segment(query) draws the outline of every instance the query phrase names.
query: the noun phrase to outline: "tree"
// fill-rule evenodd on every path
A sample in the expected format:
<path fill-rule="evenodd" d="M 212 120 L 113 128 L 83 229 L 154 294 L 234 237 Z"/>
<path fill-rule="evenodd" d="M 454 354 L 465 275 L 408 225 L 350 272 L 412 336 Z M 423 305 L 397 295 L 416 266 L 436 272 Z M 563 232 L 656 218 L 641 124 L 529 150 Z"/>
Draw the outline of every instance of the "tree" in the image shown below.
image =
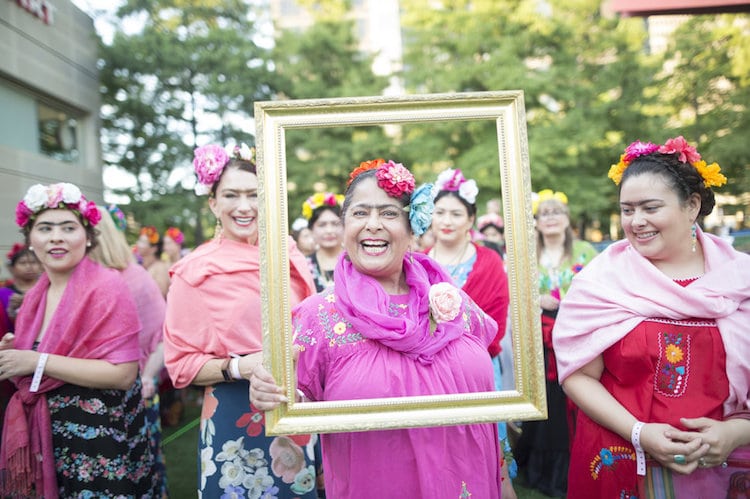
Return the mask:
<path fill-rule="evenodd" d="M 270 98 L 273 93 L 268 50 L 259 44 L 260 35 L 248 3 L 242 0 L 203 0 L 199 2 L 128 0 L 117 12 L 119 23 L 111 44 L 101 44 L 101 77 L 103 96 L 102 123 L 105 164 L 129 173 L 135 185 L 125 189 L 115 189 L 113 193 L 127 196 L 131 202 L 126 208 L 138 223 L 153 225 L 163 229 L 169 224 L 178 224 L 195 243 L 200 243 L 207 224 L 205 201 L 188 194 L 194 179 L 190 165 L 194 147 L 209 142 L 224 144 L 233 141 L 254 144 L 251 123 L 254 100 Z M 145 21 L 142 30 L 131 34 L 122 28 L 129 17 L 136 17 Z"/>
<path fill-rule="evenodd" d="M 594 217 L 606 223 L 614 205 L 615 188 L 606 177 L 606 172 L 628 142 L 659 128 L 661 117 L 649 110 L 656 97 L 649 92 L 656 64 L 641 53 L 646 34 L 638 20 L 607 19 L 600 14 L 600 2 L 592 0 L 564 0 L 548 3 L 504 1 L 443 1 L 440 9 L 430 8 L 426 1 L 411 3 L 405 18 L 407 46 L 405 80 L 410 90 L 421 92 L 453 92 L 514 89 L 524 90 L 527 119 L 532 182 L 533 189 L 551 188 L 569 193 L 572 215 L 580 220 L 581 230 Z M 480 192 L 498 185 L 491 149 L 495 144 L 468 133 L 443 148 L 443 157 L 457 166 L 463 164 L 480 183 Z"/>
<path fill-rule="evenodd" d="M 277 81 L 278 98 L 299 99 L 380 95 L 387 85 L 388 79 L 374 75 L 371 68 L 373 60 L 371 56 L 360 51 L 354 32 L 355 23 L 344 16 L 332 14 L 340 11 L 336 9 L 323 9 L 312 26 L 304 31 L 284 30 L 277 39 L 272 53 Z M 286 132 L 287 162 L 289 182 L 289 218 L 293 219 L 300 213 L 302 202 L 320 188 L 339 193 L 344 191 L 348 174 L 359 162 L 383 155 L 389 143 L 380 127 L 337 127 L 290 131 Z"/>

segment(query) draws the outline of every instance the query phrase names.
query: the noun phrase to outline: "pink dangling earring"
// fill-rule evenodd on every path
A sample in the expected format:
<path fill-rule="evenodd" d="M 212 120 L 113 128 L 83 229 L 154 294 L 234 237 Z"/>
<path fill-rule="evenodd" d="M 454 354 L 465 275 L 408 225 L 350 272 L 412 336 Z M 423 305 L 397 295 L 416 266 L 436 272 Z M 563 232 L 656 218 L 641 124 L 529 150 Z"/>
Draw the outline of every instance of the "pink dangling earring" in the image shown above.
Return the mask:
<path fill-rule="evenodd" d="M 217 218 L 214 234 L 214 240 L 221 240 L 223 236 L 223 228 L 221 224 L 221 222 L 219 218 Z"/>
<path fill-rule="evenodd" d="M 694 254 L 696 252 L 697 236 L 696 224 L 695 223 L 692 225 L 691 238 L 691 250 Z"/>

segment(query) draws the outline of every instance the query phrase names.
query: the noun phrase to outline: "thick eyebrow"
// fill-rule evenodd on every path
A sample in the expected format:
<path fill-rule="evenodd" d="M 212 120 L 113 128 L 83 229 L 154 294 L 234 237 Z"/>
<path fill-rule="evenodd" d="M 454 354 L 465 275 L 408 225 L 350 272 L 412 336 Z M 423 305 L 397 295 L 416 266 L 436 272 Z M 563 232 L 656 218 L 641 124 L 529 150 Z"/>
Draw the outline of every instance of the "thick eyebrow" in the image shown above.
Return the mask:
<path fill-rule="evenodd" d="M 377 205 L 365 203 L 357 203 L 351 206 L 351 208 L 355 208 L 355 207 L 359 208 L 374 209 L 380 210 L 385 208 L 389 208 L 402 209 L 399 205 L 391 203 Z"/>
<path fill-rule="evenodd" d="M 226 188 L 222 188 L 221 191 L 223 193 L 236 193 L 240 194 L 244 193 L 253 194 L 257 194 L 258 190 L 257 188 L 253 189 L 246 189 L 244 190 L 240 189 Z"/>
<path fill-rule="evenodd" d="M 35 223 L 38 227 L 40 225 L 51 226 L 61 226 L 69 224 L 77 225 L 76 221 L 69 220 L 71 221 L 66 221 L 57 223 L 49 222 L 44 221 Z"/>
<path fill-rule="evenodd" d="M 620 205 L 629 206 L 639 206 L 650 203 L 656 202 L 663 203 L 663 200 L 659 199 L 645 199 L 647 200 L 643 200 L 634 202 L 630 202 L 624 201 L 620 202 Z"/>

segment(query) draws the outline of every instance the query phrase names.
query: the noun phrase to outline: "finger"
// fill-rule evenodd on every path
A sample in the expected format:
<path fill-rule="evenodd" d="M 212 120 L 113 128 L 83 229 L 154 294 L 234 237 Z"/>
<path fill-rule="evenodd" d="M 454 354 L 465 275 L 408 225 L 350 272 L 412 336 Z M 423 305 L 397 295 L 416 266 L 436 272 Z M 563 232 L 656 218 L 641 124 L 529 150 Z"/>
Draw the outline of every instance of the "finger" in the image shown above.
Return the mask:
<path fill-rule="evenodd" d="M 709 418 L 701 417 L 699 418 L 681 418 L 680 421 L 686 428 L 690 429 L 699 430 L 705 428 L 715 421 Z"/>
<path fill-rule="evenodd" d="M 702 438 L 702 434 L 694 431 L 683 431 L 675 429 L 670 429 L 664 432 L 665 439 L 666 438 L 676 442 L 683 443 L 688 443 L 698 439 L 700 440 Z"/>
<path fill-rule="evenodd" d="M 698 462 L 701 458 L 706 459 L 706 456 L 710 449 L 710 445 L 708 443 L 704 443 L 697 449 L 691 453 L 686 455 L 686 458 L 689 462 L 694 461 Z"/>

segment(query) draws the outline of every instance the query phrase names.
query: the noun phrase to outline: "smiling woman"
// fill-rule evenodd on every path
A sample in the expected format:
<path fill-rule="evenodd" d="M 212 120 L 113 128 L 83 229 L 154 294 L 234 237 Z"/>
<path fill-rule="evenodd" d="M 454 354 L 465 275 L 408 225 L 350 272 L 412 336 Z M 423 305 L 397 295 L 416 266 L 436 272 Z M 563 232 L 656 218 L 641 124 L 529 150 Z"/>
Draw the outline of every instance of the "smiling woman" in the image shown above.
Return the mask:
<path fill-rule="evenodd" d="M 197 385 L 205 387 L 197 456 L 199 475 L 197 488 L 203 497 L 246 496 L 259 497 L 266 492 L 280 498 L 298 497 L 314 498 L 315 471 L 310 459 L 316 438 L 306 434 L 295 439 L 266 436 L 263 415 L 249 403 L 248 382 L 250 370 L 262 360 L 261 316 L 258 235 L 257 179 L 254 150 L 244 145 L 229 148 L 228 152 L 214 144 L 196 149 L 194 165 L 198 178 L 197 194 L 209 194 L 208 205 L 217 219 L 217 229 L 213 240 L 195 249 L 173 266 L 164 328 L 165 364 L 176 388 Z M 290 240 L 290 300 L 295 304 L 315 291 L 305 258 Z"/>
<path fill-rule="evenodd" d="M 96 205 L 85 198 L 76 186 L 64 183 L 47 186 L 33 185 L 16 208 L 16 220 L 45 270 L 35 286 L 27 292 L 17 318 L 15 336 L 8 334 L 0 340 L 0 379 L 12 379 L 18 389 L 8 405 L 0 450 L 0 495 L 18 497 L 68 497 L 90 495 L 126 495 L 149 496 L 157 494 L 153 469 L 154 459 L 149 446 L 138 370 L 140 326 L 134 301 L 121 277 L 91 260 L 86 254 L 96 245 L 95 226 L 101 217 Z M 115 475 L 109 471 L 116 468 L 121 471 Z"/>

